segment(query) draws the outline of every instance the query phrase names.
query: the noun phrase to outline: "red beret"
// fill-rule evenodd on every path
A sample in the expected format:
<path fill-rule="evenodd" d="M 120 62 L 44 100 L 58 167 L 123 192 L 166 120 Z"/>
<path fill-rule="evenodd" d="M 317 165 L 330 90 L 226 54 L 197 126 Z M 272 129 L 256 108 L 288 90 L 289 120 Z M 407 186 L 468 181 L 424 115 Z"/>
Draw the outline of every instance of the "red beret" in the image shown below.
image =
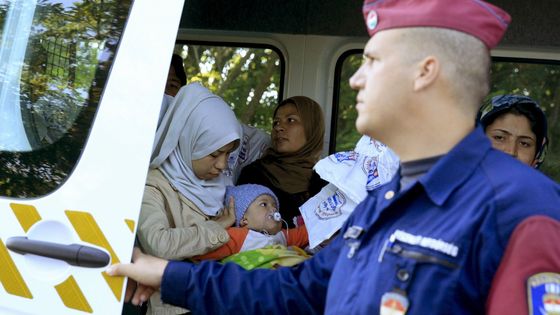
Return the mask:
<path fill-rule="evenodd" d="M 471 35 L 481 40 L 490 49 L 494 48 L 502 38 L 511 20 L 510 15 L 503 10 L 489 3 L 479 0 L 364 0 L 363 13 L 370 37 L 379 31 L 396 28 L 413 27 L 434 27 L 451 29 Z"/>

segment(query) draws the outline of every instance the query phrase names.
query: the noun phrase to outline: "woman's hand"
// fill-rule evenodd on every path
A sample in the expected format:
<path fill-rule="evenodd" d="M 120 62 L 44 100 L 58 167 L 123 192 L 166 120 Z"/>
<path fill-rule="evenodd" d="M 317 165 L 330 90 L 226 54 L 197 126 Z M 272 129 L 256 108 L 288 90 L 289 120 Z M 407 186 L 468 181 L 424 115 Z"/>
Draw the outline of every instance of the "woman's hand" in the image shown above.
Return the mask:
<path fill-rule="evenodd" d="M 164 271 L 169 261 L 144 254 L 136 247 L 134 250 L 132 259 L 133 263 L 127 264 L 116 264 L 108 268 L 106 272 L 111 276 L 125 276 L 130 278 L 126 288 L 125 301 L 129 302 L 132 298 L 132 304 L 137 305 L 143 304 L 160 287 Z"/>
<path fill-rule="evenodd" d="M 228 206 L 224 208 L 221 214 L 215 217 L 214 218 L 213 220 L 225 228 L 231 227 L 235 222 L 236 219 L 235 214 L 235 210 L 234 199 L 232 196 L 229 201 Z"/>

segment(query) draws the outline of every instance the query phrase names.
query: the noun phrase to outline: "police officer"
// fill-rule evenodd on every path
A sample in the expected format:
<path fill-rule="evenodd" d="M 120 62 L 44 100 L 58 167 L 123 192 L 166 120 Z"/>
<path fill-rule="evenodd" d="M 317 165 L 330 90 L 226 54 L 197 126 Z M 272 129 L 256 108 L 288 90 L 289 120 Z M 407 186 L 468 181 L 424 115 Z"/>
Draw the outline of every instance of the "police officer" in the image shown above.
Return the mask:
<path fill-rule="evenodd" d="M 236 265 L 207 263 L 196 265 L 180 262 L 166 262 L 135 252 L 135 264 L 113 267 L 108 273 L 132 276 L 152 290 L 160 286 L 163 301 L 191 309 L 194 313 L 225 314 L 229 313 L 246 314 L 482 314 L 492 279 L 498 267 L 512 231 L 522 219 L 537 214 L 559 218 L 560 188 L 542 174 L 493 149 L 482 128 L 475 128 L 475 120 L 480 103 L 488 91 L 489 49 L 495 47 L 505 32 L 510 19 L 506 12 L 482 0 L 365 0 L 363 11 L 370 37 L 364 51 L 364 63 L 349 82 L 358 91 L 356 128 L 362 133 L 384 142 L 398 154 L 402 161 L 400 171 L 392 181 L 373 192 L 359 205 L 343 227 L 339 237 L 311 259 L 294 268 L 246 272 Z M 133 302 L 138 302 L 149 292 L 138 291 Z"/>

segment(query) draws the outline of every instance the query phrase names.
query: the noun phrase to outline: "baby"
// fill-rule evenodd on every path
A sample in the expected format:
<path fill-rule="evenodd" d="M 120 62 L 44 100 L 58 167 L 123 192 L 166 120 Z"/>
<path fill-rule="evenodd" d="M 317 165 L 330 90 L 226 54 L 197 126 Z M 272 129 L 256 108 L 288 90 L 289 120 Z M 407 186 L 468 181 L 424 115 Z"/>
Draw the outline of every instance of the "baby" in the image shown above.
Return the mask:
<path fill-rule="evenodd" d="M 265 186 L 254 184 L 246 184 L 237 186 L 228 186 L 226 189 L 226 195 L 225 202 L 228 203 L 233 196 L 236 216 L 236 226 L 227 229 L 230 238 L 229 242 L 217 249 L 206 254 L 195 257 L 198 260 L 203 260 L 214 259 L 218 260 L 237 253 L 249 250 L 256 249 L 271 245 L 279 245 L 305 247 L 308 243 L 308 235 L 305 226 L 301 226 L 287 230 L 282 228 L 282 219 L 278 210 L 279 203 L 277 198 L 273 192 Z"/>

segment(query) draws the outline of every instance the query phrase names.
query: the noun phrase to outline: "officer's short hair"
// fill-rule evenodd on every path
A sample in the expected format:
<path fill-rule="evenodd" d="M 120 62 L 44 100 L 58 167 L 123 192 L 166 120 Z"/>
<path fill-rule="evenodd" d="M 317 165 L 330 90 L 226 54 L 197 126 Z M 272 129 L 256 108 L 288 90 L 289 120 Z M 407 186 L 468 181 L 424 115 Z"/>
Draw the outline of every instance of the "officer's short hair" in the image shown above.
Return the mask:
<path fill-rule="evenodd" d="M 475 115 L 482 101 L 489 91 L 489 76 L 490 58 L 488 50 L 482 41 L 475 37 L 456 30 L 428 27 L 407 28 L 402 41 L 406 47 L 402 51 L 406 59 L 411 63 L 417 62 L 431 55 L 439 59 L 441 63 L 441 71 L 452 92 L 460 103 L 473 105 L 465 109 L 470 113 Z"/>

